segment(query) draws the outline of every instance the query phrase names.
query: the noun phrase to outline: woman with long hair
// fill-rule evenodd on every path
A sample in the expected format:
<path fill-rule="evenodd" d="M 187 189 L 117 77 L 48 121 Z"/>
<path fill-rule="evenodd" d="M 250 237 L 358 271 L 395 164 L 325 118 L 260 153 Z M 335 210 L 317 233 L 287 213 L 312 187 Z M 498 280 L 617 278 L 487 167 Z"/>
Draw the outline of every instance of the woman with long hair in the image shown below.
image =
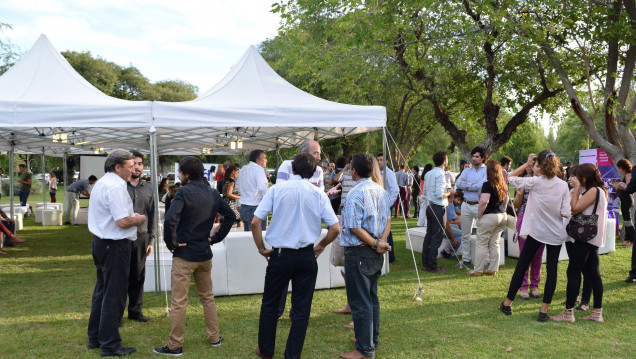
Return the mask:
<path fill-rule="evenodd" d="M 506 214 L 505 210 L 508 200 L 508 187 L 503 176 L 501 166 L 499 162 L 489 159 L 486 163 L 487 181 L 482 186 L 478 209 L 477 239 L 476 243 L 475 264 L 474 269 L 468 272 L 468 275 L 477 276 L 481 276 L 482 272 L 491 275 L 495 275 L 499 268 L 500 254 L 499 246 L 500 238 L 505 226 L 506 220 Z M 486 255 L 488 253 L 490 265 L 487 269 L 484 268 Z"/>
<path fill-rule="evenodd" d="M 578 166 L 571 171 L 570 184 L 573 188 L 570 202 L 572 214 L 575 215 L 581 212 L 585 215 L 598 214 L 598 223 L 596 236 L 590 240 L 586 242 L 568 238 L 566 245 L 569 258 L 569 263 L 567 271 L 566 308 L 561 314 L 549 318 L 553 320 L 560 321 L 575 322 L 574 313 L 574 308 L 581 284 L 581 274 L 584 273 L 586 279 L 591 285 L 594 298 L 593 310 L 591 314 L 580 319 L 591 320 L 597 322 L 603 322 L 602 309 L 603 285 L 599 267 L 598 249 L 605 245 L 608 213 L 607 209 L 608 195 L 599 170 L 595 165 L 587 163 Z"/>
<path fill-rule="evenodd" d="M 545 244 L 541 244 L 531 262 L 529 269 L 524 274 L 523 280 L 519 292 L 521 298 L 528 301 L 531 295 L 534 298 L 540 298 L 539 286 L 543 252 L 545 248 Z M 513 202 L 513 205 L 517 211 L 516 233 L 520 232 L 527 202 L 530 191 L 527 189 L 517 188 Z M 525 171 L 518 176 L 523 177 L 533 177 L 533 170 L 531 166 L 527 166 Z M 518 236 L 519 254 L 522 250 L 525 243 L 525 236 Z M 530 279 L 530 286 L 529 284 L 528 279 Z M 530 278 L 528 278 L 528 274 L 530 274 Z"/>
<path fill-rule="evenodd" d="M 238 177 L 239 171 L 238 167 L 231 165 L 226 171 L 223 179 L 222 192 L 222 197 L 228 204 L 235 214 L 236 218 L 237 227 L 242 227 L 242 222 L 237 207 L 237 201 L 241 198 L 238 190 L 236 187 L 236 178 Z"/>
<path fill-rule="evenodd" d="M 613 183 L 612 186 L 619 191 L 619 197 L 620 201 L 621 213 L 623 220 L 624 241 L 619 245 L 626 246 L 631 246 L 633 241 L 634 233 L 634 227 L 631 218 L 631 213 L 633 205 L 633 199 L 632 195 L 618 189 L 622 184 L 628 184 L 631 180 L 632 165 L 629 160 L 625 159 L 618 160 L 617 166 L 618 170 L 624 175 L 624 179 L 620 182 Z"/>
<path fill-rule="evenodd" d="M 165 196 L 168 191 L 168 188 L 169 178 L 167 177 L 163 178 L 162 178 L 158 186 L 158 194 L 159 198 L 163 198 L 163 196 Z"/>
<path fill-rule="evenodd" d="M 51 172 L 50 174 L 49 181 L 49 192 L 51 200 L 51 203 L 56 203 L 56 199 L 57 187 L 58 182 L 55 173 Z"/>
<path fill-rule="evenodd" d="M 530 154 L 527 162 L 511 173 L 508 179 L 509 183 L 516 188 L 529 189 L 530 191 L 522 225 L 519 235 L 527 237 L 511 280 L 506 298 L 500 305 L 500 310 L 507 315 L 513 315 L 511 306 L 523 280 L 524 274 L 527 270 L 532 260 L 543 243 L 547 249 L 547 274 L 544 288 L 543 301 L 537 321 L 545 322 L 549 319 L 547 313 L 555 290 L 557 281 L 558 257 L 563 243 L 566 237 L 565 226 L 562 220 L 571 216 L 570 197 L 567 183 L 556 176 L 561 172 L 562 164 L 552 151 L 544 150 L 538 155 Z M 534 177 L 519 177 L 528 167 L 533 165 Z"/>

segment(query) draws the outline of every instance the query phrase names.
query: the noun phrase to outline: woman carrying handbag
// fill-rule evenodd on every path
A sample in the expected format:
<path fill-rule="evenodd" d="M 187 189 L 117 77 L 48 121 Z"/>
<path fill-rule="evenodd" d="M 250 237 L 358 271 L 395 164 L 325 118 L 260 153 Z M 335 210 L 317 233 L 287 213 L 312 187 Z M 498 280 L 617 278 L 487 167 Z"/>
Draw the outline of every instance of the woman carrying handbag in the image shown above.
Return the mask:
<path fill-rule="evenodd" d="M 591 281 L 594 300 L 593 310 L 591 314 L 580 319 L 591 320 L 598 322 L 603 322 L 602 309 L 603 285 L 600 273 L 598 249 L 605 245 L 606 229 L 608 215 L 607 206 L 607 194 L 599 170 L 595 165 L 587 163 L 573 169 L 569 182 L 573 188 L 570 205 L 573 216 L 568 227 L 568 233 L 570 237 L 566 243 L 569 260 L 567 272 L 566 309 L 559 315 L 550 317 L 550 320 L 571 322 L 575 322 L 573 311 L 581 283 L 581 274 L 584 273 L 586 279 Z M 592 224 L 596 221 L 596 227 Z"/>

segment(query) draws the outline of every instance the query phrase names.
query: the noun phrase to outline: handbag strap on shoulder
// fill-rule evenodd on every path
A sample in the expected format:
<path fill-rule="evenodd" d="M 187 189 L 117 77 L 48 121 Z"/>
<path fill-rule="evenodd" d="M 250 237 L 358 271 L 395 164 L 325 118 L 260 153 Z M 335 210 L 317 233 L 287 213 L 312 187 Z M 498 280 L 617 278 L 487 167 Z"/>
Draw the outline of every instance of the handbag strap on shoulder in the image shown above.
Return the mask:
<path fill-rule="evenodd" d="M 594 208 L 592 214 L 596 214 L 597 206 L 599 201 L 600 189 L 597 187 L 596 186 L 597 192 Z"/>

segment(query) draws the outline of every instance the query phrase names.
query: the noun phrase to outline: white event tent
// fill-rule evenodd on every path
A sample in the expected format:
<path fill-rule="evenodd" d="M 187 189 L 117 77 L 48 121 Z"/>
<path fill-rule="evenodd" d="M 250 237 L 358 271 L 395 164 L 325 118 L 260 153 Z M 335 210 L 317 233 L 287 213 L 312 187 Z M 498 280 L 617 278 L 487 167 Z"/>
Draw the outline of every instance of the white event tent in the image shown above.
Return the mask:
<path fill-rule="evenodd" d="M 271 150 L 298 145 L 307 138 L 318 140 L 345 136 L 384 128 L 386 121 L 385 107 L 349 105 L 324 100 L 297 89 L 277 74 L 252 45 L 219 84 L 192 101 L 174 103 L 155 101 L 129 101 L 113 98 L 104 94 L 79 75 L 52 45 L 45 35 L 41 35 L 32 48 L 10 69 L 0 77 L 0 150 L 10 152 L 10 167 L 13 168 L 12 153 L 28 153 L 44 155 L 59 156 L 106 151 L 115 148 L 135 149 L 150 154 L 152 173 L 156 173 L 158 154 L 215 154 L 238 153 L 254 149 Z M 242 141 L 243 151 L 232 150 L 230 144 Z M 156 189 L 155 176 L 151 176 Z"/>

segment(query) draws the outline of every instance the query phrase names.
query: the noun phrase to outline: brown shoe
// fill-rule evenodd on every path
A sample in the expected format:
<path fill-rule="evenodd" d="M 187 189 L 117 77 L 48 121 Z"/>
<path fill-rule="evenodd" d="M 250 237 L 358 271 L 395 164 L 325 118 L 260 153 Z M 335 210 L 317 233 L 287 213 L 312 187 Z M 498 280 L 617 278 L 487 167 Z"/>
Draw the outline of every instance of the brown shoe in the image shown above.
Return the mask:
<path fill-rule="evenodd" d="M 593 309 L 591 314 L 588 315 L 580 318 L 583 320 L 591 320 L 599 323 L 603 323 L 604 321 L 602 314 L 602 308 L 597 308 L 599 309 Z"/>
<path fill-rule="evenodd" d="M 272 356 L 265 356 L 260 353 L 260 348 L 257 347 L 256 352 L 255 352 L 257 356 L 263 359 L 272 359 Z"/>
<path fill-rule="evenodd" d="M 344 325 L 344 327 L 348 329 L 352 329 L 354 328 L 354 324 L 355 323 L 351 322 Z"/>
<path fill-rule="evenodd" d="M 436 273 L 445 274 L 449 271 L 447 269 L 441 268 L 439 267 L 435 269 L 427 269 L 425 270 L 431 273 Z"/>
<path fill-rule="evenodd" d="M 351 314 L 351 312 L 350 308 L 346 307 L 342 308 L 341 308 L 334 310 L 333 309 L 333 313 L 340 314 Z"/>
<path fill-rule="evenodd" d="M 347 359 L 370 359 L 370 357 L 367 357 L 361 354 L 361 353 L 354 349 L 353 351 L 347 353 L 343 353 L 339 355 L 340 358 Z"/>
<path fill-rule="evenodd" d="M 566 309 L 560 314 L 556 316 L 550 316 L 550 319 L 554 321 L 559 321 L 575 323 L 575 319 L 574 315 L 573 308 L 569 308 L 571 309 Z"/>
<path fill-rule="evenodd" d="M 497 272 L 488 270 L 484 270 L 483 273 L 486 274 L 493 276 L 495 276 Z"/>
<path fill-rule="evenodd" d="M 470 270 L 470 271 L 466 273 L 471 276 L 481 276 L 482 274 L 482 272 L 473 270 Z"/>

